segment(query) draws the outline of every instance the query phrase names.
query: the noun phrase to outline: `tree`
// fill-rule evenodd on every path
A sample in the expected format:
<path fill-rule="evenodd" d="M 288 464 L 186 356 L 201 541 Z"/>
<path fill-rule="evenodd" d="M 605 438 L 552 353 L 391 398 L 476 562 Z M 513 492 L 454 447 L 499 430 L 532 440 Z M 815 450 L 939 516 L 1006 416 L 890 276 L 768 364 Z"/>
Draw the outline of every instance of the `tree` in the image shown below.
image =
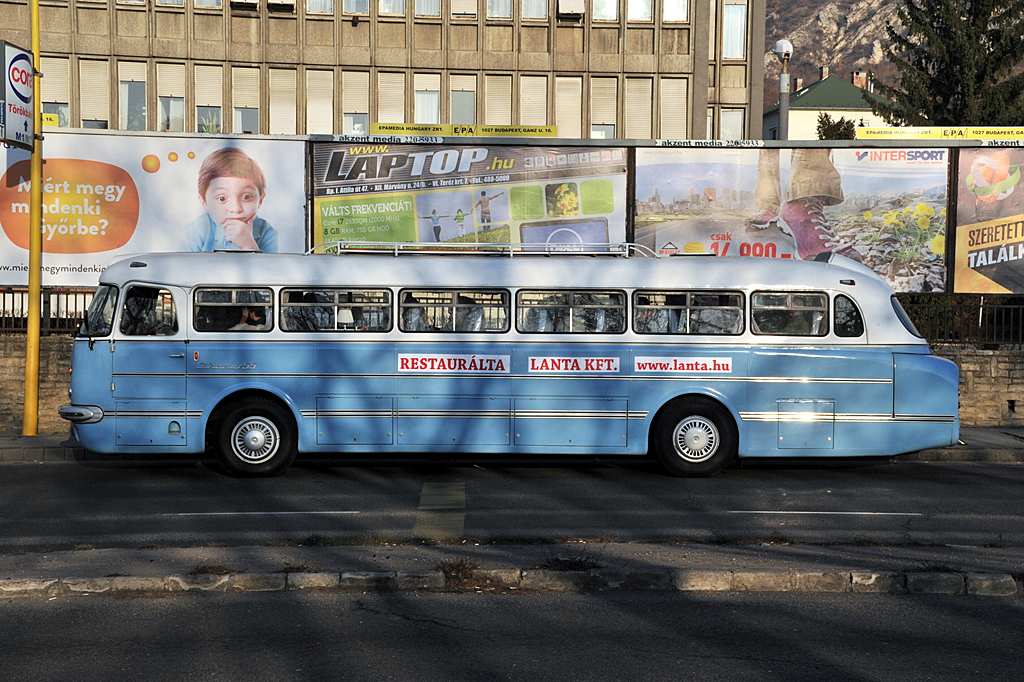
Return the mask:
<path fill-rule="evenodd" d="M 848 120 L 844 117 L 840 117 L 837 121 L 833 121 L 830 115 L 825 112 L 819 114 L 817 125 L 817 135 L 819 140 L 851 140 L 856 139 L 856 132 L 854 120 Z"/>
<path fill-rule="evenodd" d="M 1024 61 L 1024 0 L 902 0 L 905 5 L 897 10 L 897 17 L 907 31 L 903 36 L 890 23 L 885 27 L 891 43 L 885 50 L 886 56 L 900 72 L 899 83 L 891 86 L 874 80 L 874 91 L 889 101 L 881 101 L 863 94 L 874 113 L 893 125 L 960 126 L 1024 125 L 1024 109 L 1021 96 L 1024 91 L 1024 72 L 1014 74 L 1014 67 Z"/>

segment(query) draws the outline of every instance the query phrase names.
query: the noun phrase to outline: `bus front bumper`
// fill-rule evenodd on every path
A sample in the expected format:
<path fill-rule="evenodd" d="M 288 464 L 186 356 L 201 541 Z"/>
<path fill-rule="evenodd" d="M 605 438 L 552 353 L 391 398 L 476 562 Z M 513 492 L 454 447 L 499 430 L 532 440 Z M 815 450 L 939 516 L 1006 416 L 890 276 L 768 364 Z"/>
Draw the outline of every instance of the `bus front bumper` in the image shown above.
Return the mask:
<path fill-rule="evenodd" d="M 58 413 L 60 417 L 75 424 L 87 424 L 96 423 L 102 420 L 104 415 L 102 409 L 96 406 L 89 406 L 69 404 L 65 404 L 58 408 Z"/>

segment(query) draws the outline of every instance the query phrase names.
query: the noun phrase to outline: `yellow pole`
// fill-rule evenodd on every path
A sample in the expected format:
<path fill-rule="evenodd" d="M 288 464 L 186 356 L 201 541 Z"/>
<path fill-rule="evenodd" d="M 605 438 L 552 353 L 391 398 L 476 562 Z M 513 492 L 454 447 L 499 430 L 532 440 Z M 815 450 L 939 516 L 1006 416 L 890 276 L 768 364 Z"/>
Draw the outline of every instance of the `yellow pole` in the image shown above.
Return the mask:
<path fill-rule="evenodd" d="M 31 162 L 28 304 L 24 403 L 22 436 L 37 436 L 38 424 L 39 359 L 40 353 L 41 284 L 42 245 L 41 232 L 42 210 L 42 152 L 41 125 L 39 4 L 38 0 L 31 0 L 31 33 L 34 77 L 33 90 L 34 141 Z"/>

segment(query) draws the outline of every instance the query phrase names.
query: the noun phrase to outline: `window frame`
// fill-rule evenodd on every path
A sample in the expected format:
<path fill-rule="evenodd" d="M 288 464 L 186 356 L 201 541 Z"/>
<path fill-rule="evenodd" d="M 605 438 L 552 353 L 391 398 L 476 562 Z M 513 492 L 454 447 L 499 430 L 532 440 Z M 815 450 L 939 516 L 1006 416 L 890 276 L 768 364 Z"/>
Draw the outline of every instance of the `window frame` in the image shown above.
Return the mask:
<path fill-rule="evenodd" d="M 758 290 L 750 293 L 750 327 L 752 334 L 760 336 L 777 336 L 801 338 L 819 338 L 828 336 L 831 327 L 830 300 L 828 292 L 821 290 L 803 290 L 799 291 L 777 290 Z M 803 312 L 808 325 L 808 332 L 801 332 L 785 329 L 786 325 L 780 325 L 772 331 L 763 331 L 754 316 L 760 311 L 773 311 L 777 313 L 783 313 L 787 316 L 792 312 Z M 773 296 L 786 297 L 786 305 L 757 305 L 757 296 Z M 813 297 L 821 297 L 823 304 L 817 306 L 798 304 L 794 299 L 798 297 Z M 823 313 L 818 323 L 821 327 L 815 332 L 814 312 Z M 810 312 L 810 316 L 805 315 Z"/>
<path fill-rule="evenodd" d="M 193 299 L 192 305 L 193 311 L 191 323 L 193 331 L 201 333 L 266 333 L 274 330 L 274 291 L 269 287 L 257 286 L 253 287 L 205 286 L 200 285 L 194 288 L 192 295 Z M 218 318 L 218 325 L 227 323 L 234 319 L 240 319 L 241 309 L 261 305 L 264 309 L 264 323 L 262 328 L 244 329 L 218 328 L 201 328 L 197 323 L 201 308 L 232 309 L 233 313 L 223 317 L 224 323 Z M 201 301 L 201 295 L 208 292 L 230 292 L 229 301 Z M 266 300 L 239 300 L 238 292 L 247 292 L 264 295 Z"/>
<path fill-rule="evenodd" d="M 634 333 L 642 335 L 673 336 L 739 336 L 746 332 L 746 317 L 747 301 L 744 292 L 737 290 L 701 290 L 687 289 L 683 290 L 663 289 L 636 289 L 632 295 L 632 328 Z M 715 333 L 703 331 L 695 332 L 691 330 L 693 321 L 692 315 L 695 310 L 738 310 L 739 329 L 735 331 Z M 640 315 L 645 311 L 663 311 L 669 311 L 665 332 L 648 328 L 642 329 L 639 323 Z M 734 296 L 739 298 L 739 305 L 702 305 L 695 301 L 695 296 Z M 642 297 L 665 296 L 666 304 L 642 303 L 638 300 Z M 667 298 L 671 296 L 685 296 L 685 300 L 680 304 L 670 305 Z M 676 320 L 677 331 L 671 331 L 671 313 L 674 309 L 679 314 Z M 680 331 L 678 326 L 685 318 L 685 328 Z"/>
<path fill-rule="evenodd" d="M 398 291 L 398 329 L 404 333 L 422 333 L 431 334 L 442 333 L 465 334 L 504 334 L 510 332 L 512 314 L 511 295 L 509 289 L 489 287 L 485 288 L 469 287 L 458 288 L 420 287 L 405 287 Z M 460 312 L 476 307 L 483 308 L 481 329 L 459 329 Z M 427 316 L 429 328 L 409 329 L 405 313 L 417 308 L 437 308 L 430 315 L 421 310 L 420 315 Z M 504 316 L 502 329 L 486 328 L 487 309 L 502 311 Z M 474 294 L 499 295 L 499 303 L 495 305 L 477 301 L 468 302 L 459 300 L 460 296 L 468 297 Z M 450 301 L 406 300 L 408 295 L 445 295 L 450 296 Z M 440 326 L 430 321 L 436 321 L 440 318 Z"/>
<path fill-rule="evenodd" d="M 516 316 L 516 332 L 524 334 L 600 334 L 607 335 L 614 334 L 621 335 L 626 333 L 629 328 L 627 320 L 628 312 L 628 296 L 623 289 L 593 289 L 585 288 L 535 289 L 517 289 L 515 300 Z M 597 330 L 574 329 L 577 310 L 600 309 L 621 312 L 621 323 L 619 329 L 595 331 Z M 564 330 L 557 329 L 560 320 L 557 313 L 553 330 L 529 329 L 526 321 L 530 311 L 540 309 L 568 309 L 568 321 Z M 620 297 L 621 306 L 607 306 L 576 302 L 576 296 L 603 295 Z M 548 302 L 546 306 L 542 300 L 537 303 L 524 303 L 523 295 L 543 295 L 549 297 L 568 296 L 567 303 Z"/>
<path fill-rule="evenodd" d="M 279 291 L 280 329 L 286 333 L 386 333 L 394 329 L 394 296 L 391 288 L 381 287 L 310 287 L 289 287 Z M 293 329 L 286 323 L 287 310 L 304 307 L 313 308 L 324 308 L 333 307 L 332 318 L 335 328 Z M 355 308 L 359 308 L 359 315 L 363 317 L 365 308 L 375 308 L 386 312 L 384 327 L 341 327 L 349 322 L 340 322 L 342 309 L 348 309 L 355 325 Z M 291 293 L 314 294 L 328 293 L 332 295 L 333 301 L 287 301 L 286 297 Z M 341 301 L 342 294 L 346 294 L 351 298 L 356 293 L 383 295 L 384 302 L 375 301 L 361 302 L 352 300 Z"/>

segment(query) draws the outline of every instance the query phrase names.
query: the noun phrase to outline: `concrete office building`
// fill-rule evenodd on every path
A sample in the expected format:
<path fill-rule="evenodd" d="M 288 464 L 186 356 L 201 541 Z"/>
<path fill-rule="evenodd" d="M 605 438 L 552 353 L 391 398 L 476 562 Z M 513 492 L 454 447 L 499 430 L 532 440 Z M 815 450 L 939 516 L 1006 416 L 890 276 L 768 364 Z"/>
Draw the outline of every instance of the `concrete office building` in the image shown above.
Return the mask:
<path fill-rule="evenodd" d="M 761 135 L 765 0 L 40 0 L 43 99 L 49 125 L 127 130 L 278 134 L 361 134 L 374 122 L 557 126 L 560 138 L 750 139 Z M 0 0 L 0 38 L 28 49 L 31 45 L 29 0 Z"/>

